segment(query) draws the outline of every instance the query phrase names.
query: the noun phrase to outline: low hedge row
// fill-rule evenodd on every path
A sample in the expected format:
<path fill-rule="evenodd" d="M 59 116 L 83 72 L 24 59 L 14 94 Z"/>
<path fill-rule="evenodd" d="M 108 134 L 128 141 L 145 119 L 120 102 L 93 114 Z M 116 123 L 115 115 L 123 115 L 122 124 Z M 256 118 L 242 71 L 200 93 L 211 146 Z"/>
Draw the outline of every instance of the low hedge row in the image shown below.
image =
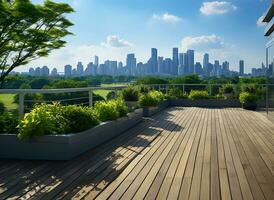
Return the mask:
<path fill-rule="evenodd" d="M 61 135 L 71 133 L 76 133 L 84 131 L 89 129 L 103 122 L 113 120 L 126 116 L 128 112 L 128 109 L 124 101 L 120 99 L 116 99 L 118 100 L 104 101 L 97 102 L 93 108 L 86 107 L 74 105 L 65 106 L 58 103 L 36 105 L 33 110 L 29 113 L 25 114 L 24 118 L 20 121 L 18 120 L 18 116 L 6 112 L 0 115 L 0 133 L 12 134 L 16 133 L 19 139 L 23 140 L 27 140 L 32 138 L 41 136 L 46 135 Z"/>

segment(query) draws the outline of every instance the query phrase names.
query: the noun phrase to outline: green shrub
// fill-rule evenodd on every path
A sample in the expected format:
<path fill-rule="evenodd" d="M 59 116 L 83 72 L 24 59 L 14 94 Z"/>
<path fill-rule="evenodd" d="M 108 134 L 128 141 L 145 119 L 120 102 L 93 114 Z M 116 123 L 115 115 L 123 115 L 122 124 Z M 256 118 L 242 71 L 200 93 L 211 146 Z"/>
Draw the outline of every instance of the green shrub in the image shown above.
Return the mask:
<path fill-rule="evenodd" d="M 118 112 L 119 117 L 124 117 L 128 114 L 128 110 L 129 111 L 127 106 L 124 100 L 120 99 L 116 99 L 118 100 L 113 100 L 114 104 L 115 102 L 117 112 Z"/>
<path fill-rule="evenodd" d="M 4 103 L 0 102 L 0 115 L 2 115 L 4 113 L 5 109 Z"/>
<path fill-rule="evenodd" d="M 192 100 L 207 99 L 211 98 L 210 97 L 208 92 L 207 91 L 197 90 L 191 90 L 190 94 L 189 94 L 188 98 Z"/>
<path fill-rule="evenodd" d="M 129 86 L 131 87 L 128 87 L 122 90 L 122 96 L 125 101 L 138 101 L 139 97 L 139 92 L 137 88 L 135 87 Z"/>
<path fill-rule="evenodd" d="M 115 102 L 116 101 L 111 101 L 107 102 L 103 101 L 98 101 L 100 102 L 96 102 L 94 108 L 95 112 L 98 117 L 100 121 L 104 122 L 106 121 L 115 120 L 119 117 L 119 113 L 117 111 L 117 106 Z"/>
<path fill-rule="evenodd" d="M 18 116 L 12 113 L 8 112 L 4 112 L 1 116 L 0 114 L 0 134 L 17 134 L 17 128 L 16 128 L 19 122 L 19 120 Z"/>
<path fill-rule="evenodd" d="M 220 89 L 220 93 L 223 94 L 234 93 L 234 88 L 232 84 L 224 84 L 226 85 L 222 85 L 222 87 Z"/>
<path fill-rule="evenodd" d="M 27 140 L 31 138 L 46 135 L 55 135 L 62 134 L 66 133 L 67 130 L 69 130 L 68 124 L 69 122 L 62 116 L 62 112 L 61 111 L 62 107 L 58 104 L 49 105 L 47 104 L 41 104 L 43 105 L 35 106 L 35 107 L 30 113 L 26 114 L 25 115 L 24 119 L 20 122 L 18 126 L 19 130 L 18 138 L 22 140 Z"/>
<path fill-rule="evenodd" d="M 150 90 L 150 88 L 148 86 L 144 85 L 138 85 L 138 89 L 141 94 L 145 94 L 149 92 Z"/>
<path fill-rule="evenodd" d="M 255 94 L 247 92 L 241 92 L 239 96 L 239 98 L 240 102 L 244 104 L 245 103 L 256 103 L 257 100 L 258 102 L 259 97 Z"/>
<path fill-rule="evenodd" d="M 116 95 L 116 92 L 114 91 L 110 91 L 107 95 L 106 97 L 108 101 L 109 100 L 115 99 Z"/>
<path fill-rule="evenodd" d="M 241 86 L 241 92 L 246 92 L 256 94 L 254 93 L 258 93 L 258 87 L 254 84 L 245 84 Z"/>
<path fill-rule="evenodd" d="M 83 107 L 74 105 L 69 105 L 71 106 L 63 106 L 61 110 L 62 116 L 65 118 L 68 123 L 67 125 L 68 129 L 67 128 L 67 133 L 76 133 L 81 132 L 85 130 L 87 130 L 99 124 L 99 121 L 96 116 L 93 110 L 87 107 Z"/>
<path fill-rule="evenodd" d="M 188 95 L 178 88 L 171 88 L 168 92 L 168 98 L 173 99 L 187 99 L 188 97 Z"/>
<path fill-rule="evenodd" d="M 139 102 L 140 106 L 155 106 L 159 105 L 160 102 L 164 100 L 164 96 L 163 93 L 156 91 L 152 91 L 148 93 L 141 96 Z"/>

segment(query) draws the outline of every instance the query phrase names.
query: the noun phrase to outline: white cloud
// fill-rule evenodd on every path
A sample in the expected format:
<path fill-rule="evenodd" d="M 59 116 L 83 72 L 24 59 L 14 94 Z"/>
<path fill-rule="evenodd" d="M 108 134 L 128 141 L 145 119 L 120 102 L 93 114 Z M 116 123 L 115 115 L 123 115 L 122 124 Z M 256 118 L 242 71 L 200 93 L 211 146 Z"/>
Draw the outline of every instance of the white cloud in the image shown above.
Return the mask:
<path fill-rule="evenodd" d="M 219 49 L 224 47 L 224 43 L 220 37 L 213 34 L 211 35 L 205 35 L 194 37 L 187 37 L 183 38 L 181 42 L 182 48 L 183 50 L 192 49 L 196 50 L 197 51 L 206 51 L 212 49 Z"/>
<path fill-rule="evenodd" d="M 152 17 L 152 19 L 162 21 L 168 23 L 176 23 L 182 20 L 181 18 L 175 15 L 174 15 L 167 13 L 163 13 L 165 14 L 157 15 L 159 14 L 154 14 Z"/>
<path fill-rule="evenodd" d="M 261 27 L 266 25 L 267 24 L 263 22 L 264 16 L 264 14 L 258 18 L 257 22 L 257 26 Z"/>
<path fill-rule="evenodd" d="M 106 40 L 106 42 L 100 43 L 104 46 L 112 47 L 117 48 L 131 47 L 134 45 L 126 40 L 122 39 L 121 39 L 116 35 L 109 35 Z"/>
<path fill-rule="evenodd" d="M 200 10 L 204 15 L 211 15 L 224 14 L 233 11 L 237 10 L 237 7 L 231 3 L 230 2 L 222 1 L 214 1 L 212 2 L 204 2 L 201 7 Z"/>

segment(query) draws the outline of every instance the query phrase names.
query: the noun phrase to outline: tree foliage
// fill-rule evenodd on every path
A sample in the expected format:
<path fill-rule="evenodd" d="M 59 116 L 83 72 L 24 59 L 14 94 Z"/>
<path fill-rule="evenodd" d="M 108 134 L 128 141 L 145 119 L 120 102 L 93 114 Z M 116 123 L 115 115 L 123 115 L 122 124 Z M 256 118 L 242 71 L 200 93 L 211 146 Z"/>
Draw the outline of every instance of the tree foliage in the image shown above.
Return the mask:
<path fill-rule="evenodd" d="M 0 84 L 3 86 L 5 79 L 10 72 L 19 66 L 24 65 L 37 58 L 47 56 L 52 50 L 62 48 L 65 44 L 64 37 L 71 34 L 68 30 L 69 27 L 73 25 L 65 16 L 67 14 L 73 12 L 73 10 L 68 4 L 62 3 L 56 3 L 49 0 L 45 0 L 43 4 L 34 4 L 29 0 L 0 0 L 0 75 Z"/>

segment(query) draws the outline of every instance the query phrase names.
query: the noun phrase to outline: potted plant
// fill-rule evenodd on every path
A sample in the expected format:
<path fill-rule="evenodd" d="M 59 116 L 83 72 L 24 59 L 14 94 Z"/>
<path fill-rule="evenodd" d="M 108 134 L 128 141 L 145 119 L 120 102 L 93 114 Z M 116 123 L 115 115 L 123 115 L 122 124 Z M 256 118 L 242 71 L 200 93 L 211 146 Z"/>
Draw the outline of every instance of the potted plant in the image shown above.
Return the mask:
<path fill-rule="evenodd" d="M 249 110 L 256 110 L 257 106 L 257 103 L 256 103 L 258 100 L 259 99 L 257 95 L 252 93 L 246 92 L 241 92 L 239 96 L 239 99 L 242 105 L 242 108 Z"/>
<path fill-rule="evenodd" d="M 190 100 L 199 100 L 206 99 L 210 99 L 210 96 L 208 92 L 207 91 L 199 90 L 191 90 L 191 91 L 188 97 Z"/>
<path fill-rule="evenodd" d="M 129 109 L 129 110 L 133 111 L 136 106 L 139 98 L 139 93 L 138 89 L 135 88 L 135 87 L 129 86 L 131 87 L 128 87 L 122 90 L 122 97 L 126 103 Z"/>
<path fill-rule="evenodd" d="M 223 96 L 225 99 L 233 99 L 234 95 L 234 88 L 232 84 L 227 84 L 223 85 L 220 89 L 220 92 Z"/>
<path fill-rule="evenodd" d="M 139 104 L 142 108 L 143 106 L 143 116 L 148 117 L 160 111 L 167 106 L 164 101 L 164 94 L 158 91 L 150 91 L 150 92 L 141 96 L 139 100 Z"/>

